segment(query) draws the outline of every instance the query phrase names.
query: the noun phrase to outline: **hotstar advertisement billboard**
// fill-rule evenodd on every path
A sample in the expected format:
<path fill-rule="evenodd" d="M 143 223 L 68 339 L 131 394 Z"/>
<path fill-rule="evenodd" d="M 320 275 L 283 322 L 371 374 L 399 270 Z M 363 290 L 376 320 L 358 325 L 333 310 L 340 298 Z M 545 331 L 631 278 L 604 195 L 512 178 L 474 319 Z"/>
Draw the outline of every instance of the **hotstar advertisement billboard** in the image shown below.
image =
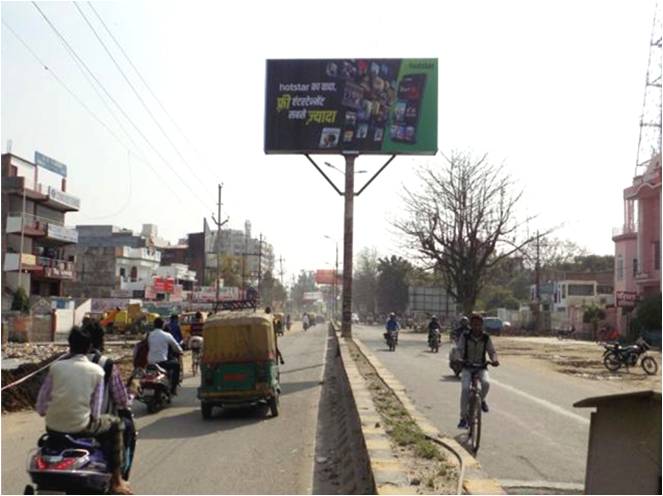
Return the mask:
<path fill-rule="evenodd" d="M 325 59 L 321 60 L 267 60 L 266 77 L 265 153 L 329 153 L 356 152 L 364 154 L 423 154 L 434 155 L 437 151 L 437 59 Z"/>

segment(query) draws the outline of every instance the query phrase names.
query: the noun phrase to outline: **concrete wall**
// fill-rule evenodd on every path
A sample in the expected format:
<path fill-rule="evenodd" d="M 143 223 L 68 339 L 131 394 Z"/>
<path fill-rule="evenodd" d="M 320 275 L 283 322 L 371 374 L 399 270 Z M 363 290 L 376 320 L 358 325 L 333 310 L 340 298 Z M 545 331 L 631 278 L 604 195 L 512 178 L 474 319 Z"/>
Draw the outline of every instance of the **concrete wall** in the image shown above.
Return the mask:
<path fill-rule="evenodd" d="M 61 333 L 68 332 L 74 324 L 74 314 L 75 310 L 67 308 L 68 309 L 58 309 L 54 310 L 55 324 L 55 333 Z"/>
<path fill-rule="evenodd" d="M 598 411 L 592 414 L 585 492 L 589 494 L 660 494 L 661 460 L 661 400 L 641 399 L 620 400 L 599 406 Z"/>

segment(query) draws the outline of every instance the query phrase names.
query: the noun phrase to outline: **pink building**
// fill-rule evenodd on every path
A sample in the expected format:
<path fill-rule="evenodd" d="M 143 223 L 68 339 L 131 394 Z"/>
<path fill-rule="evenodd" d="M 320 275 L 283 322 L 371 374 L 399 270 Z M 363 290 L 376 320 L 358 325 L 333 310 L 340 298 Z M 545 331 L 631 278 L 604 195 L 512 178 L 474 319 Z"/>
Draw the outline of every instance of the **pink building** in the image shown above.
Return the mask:
<path fill-rule="evenodd" d="M 661 235 L 661 153 L 651 159 L 644 173 L 633 178 L 633 184 L 624 190 L 624 225 L 612 231 L 615 244 L 615 304 L 617 308 L 617 324 L 620 332 L 625 333 L 628 325 L 629 316 L 637 297 L 661 294 L 661 269 L 660 265 L 661 253 L 660 239 Z"/>

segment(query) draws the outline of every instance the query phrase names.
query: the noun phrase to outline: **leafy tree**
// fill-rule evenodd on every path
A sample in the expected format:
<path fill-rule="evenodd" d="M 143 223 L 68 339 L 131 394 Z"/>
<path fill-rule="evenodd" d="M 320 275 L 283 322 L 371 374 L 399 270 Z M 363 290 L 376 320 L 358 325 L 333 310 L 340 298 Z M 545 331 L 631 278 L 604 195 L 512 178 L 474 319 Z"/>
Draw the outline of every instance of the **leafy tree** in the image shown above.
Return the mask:
<path fill-rule="evenodd" d="M 382 313 L 392 312 L 403 313 L 407 307 L 408 301 L 408 276 L 412 269 L 412 265 L 406 259 L 393 255 L 388 258 L 382 258 L 378 260 L 377 300 L 378 308 Z"/>
<path fill-rule="evenodd" d="M 302 309 L 303 303 L 303 296 L 305 292 L 317 291 L 317 287 L 315 283 L 315 277 L 313 271 L 304 271 L 302 270 L 299 275 L 297 281 L 293 286 L 292 291 L 292 299 L 296 308 Z"/>
<path fill-rule="evenodd" d="M 13 302 L 12 300 L 11 310 L 15 311 L 19 311 L 22 313 L 28 313 L 30 309 L 29 298 L 24 288 L 21 285 L 15 292 L 13 296 Z"/>
<path fill-rule="evenodd" d="M 264 305 L 274 306 L 279 303 L 284 306 L 287 299 L 287 292 L 280 282 L 280 281 L 274 278 L 272 272 L 268 270 L 264 275 L 261 282 L 261 290 L 262 288 L 261 300 Z"/>
<path fill-rule="evenodd" d="M 447 167 L 439 165 L 420 168 L 421 189 L 417 192 L 406 189 L 406 217 L 395 223 L 395 227 L 405 234 L 410 242 L 410 248 L 416 250 L 422 260 L 442 274 L 446 289 L 459 303 L 466 314 L 471 312 L 491 270 L 501 261 L 520 251 L 533 240 L 536 236 L 519 236 L 525 222 L 518 222 L 515 212 L 523 192 L 516 191 L 514 183 L 501 166 L 490 165 L 484 156 L 477 160 L 467 154 L 453 153 Z"/>
<path fill-rule="evenodd" d="M 662 304 L 661 303 L 661 293 L 657 295 L 651 296 L 645 298 L 639 302 L 635 310 L 635 317 L 631 322 L 629 331 L 631 340 L 640 336 L 643 331 L 660 330 L 662 326 L 661 317 Z"/>
<path fill-rule="evenodd" d="M 223 278 L 225 286 L 234 287 L 239 287 L 242 285 L 241 270 L 241 257 L 226 255 L 221 257 L 221 277 Z"/>
<path fill-rule="evenodd" d="M 520 306 L 520 301 L 516 298 L 514 296 L 510 288 L 501 286 L 496 286 L 491 284 L 487 284 L 482 291 L 478 306 L 487 311 L 494 310 L 498 308 L 506 308 L 512 310 L 518 310 Z"/>
<path fill-rule="evenodd" d="M 598 331 L 598 326 L 600 321 L 605 319 L 606 315 L 604 309 L 596 305 L 590 305 L 585 307 L 583 315 L 583 322 L 592 324 L 593 335 L 595 339 Z"/>
<path fill-rule="evenodd" d="M 378 275 L 378 260 L 377 251 L 373 248 L 364 248 L 358 253 L 353 274 L 353 305 L 356 309 L 370 313 L 376 313 L 376 298 Z"/>

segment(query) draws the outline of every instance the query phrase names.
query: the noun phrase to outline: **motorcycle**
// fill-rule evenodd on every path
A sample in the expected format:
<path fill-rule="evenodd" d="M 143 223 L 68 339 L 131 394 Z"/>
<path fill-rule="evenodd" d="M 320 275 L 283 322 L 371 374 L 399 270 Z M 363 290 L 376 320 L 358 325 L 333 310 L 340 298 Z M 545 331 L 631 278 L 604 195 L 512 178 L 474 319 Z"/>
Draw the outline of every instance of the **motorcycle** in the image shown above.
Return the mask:
<path fill-rule="evenodd" d="M 154 413 L 159 411 L 171 402 L 171 379 L 168 372 L 160 366 L 156 364 L 148 364 L 145 369 L 138 369 L 134 371 L 134 375 L 139 381 L 139 393 L 137 399 L 146 405 L 148 413 Z"/>
<path fill-rule="evenodd" d="M 384 333 L 384 335 L 389 351 L 395 351 L 396 346 L 398 341 L 396 332 L 389 332 L 389 331 Z"/>
<path fill-rule="evenodd" d="M 647 375 L 652 375 L 656 374 L 658 367 L 656 360 L 652 356 L 647 356 L 647 352 L 650 347 L 644 339 L 639 338 L 634 345 L 623 347 L 618 343 L 609 345 L 604 345 L 603 361 L 604 365 L 609 371 L 614 372 L 618 370 L 623 366 L 628 367 L 636 366 L 639 360 L 641 366 Z"/>
<path fill-rule="evenodd" d="M 440 342 L 441 338 L 440 331 L 439 329 L 434 329 L 431 333 L 429 337 L 429 346 L 431 350 L 431 352 L 437 353 L 439 350 Z"/>
<path fill-rule="evenodd" d="M 106 494 L 110 492 L 111 482 L 111 473 L 108 462 L 99 442 L 95 438 L 81 437 L 65 434 L 45 433 L 39 438 L 36 449 L 32 450 L 28 456 L 28 463 L 27 470 L 33 483 L 25 486 L 24 494 L 28 494 L 62 492 L 68 494 Z M 124 465 L 122 469 L 122 477 L 128 481 L 135 450 L 136 434 L 133 430 L 129 436 L 125 435 L 125 442 Z"/>

